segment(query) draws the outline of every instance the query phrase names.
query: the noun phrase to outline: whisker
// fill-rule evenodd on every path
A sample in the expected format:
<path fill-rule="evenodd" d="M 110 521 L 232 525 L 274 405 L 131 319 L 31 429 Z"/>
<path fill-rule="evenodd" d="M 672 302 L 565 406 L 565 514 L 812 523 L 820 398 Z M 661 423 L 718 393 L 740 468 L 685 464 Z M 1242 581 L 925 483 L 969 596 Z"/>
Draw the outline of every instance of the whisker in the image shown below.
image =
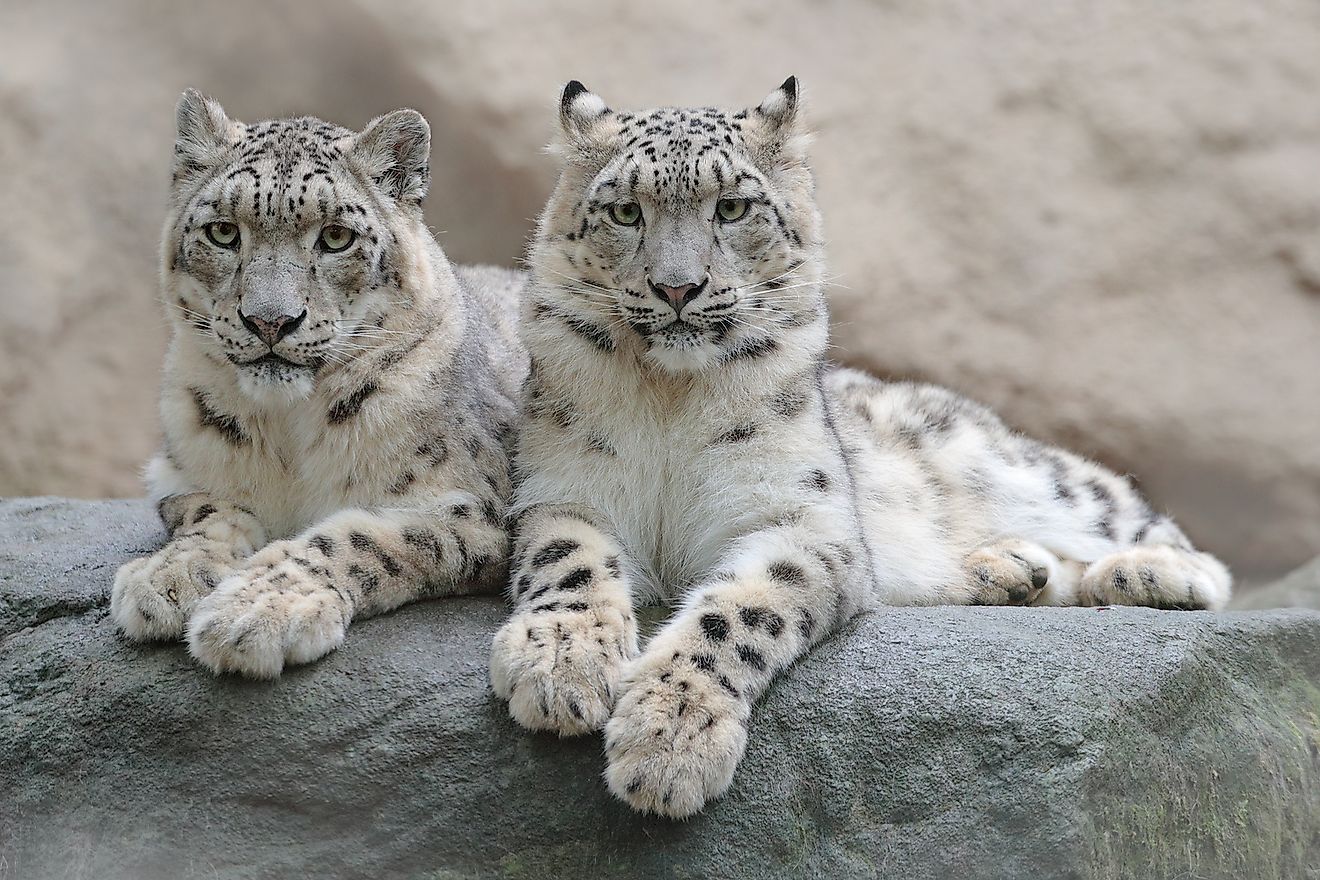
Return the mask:
<path fill-rule="evenodd" d="M 353 332 L 357 332 L 370 333 L 384 335 L 400 336 L 409 335 L 404 331 L 391 330 L 373 325 L 359 325 L 358 327 L 352 328 Z"/>
<path fill-rule="evenodd" d="M 589 301 L 605 304 L 611 303 L 615 301 L 615 297 L 611 295 L 607 295 L 588 289 L 575 289 L 557 285 L 556 289 L 562 290 L 580 297 Z"/>
<path fill-rule="evenodd" d="M 343 336 L 350 338 L 362 338 L 384 340 L 388 340 L 406 336 L 410 334 L 393 331 L 384 331 L 374 328 L 361 328 L 351 331 L 340 331 Z"/>
<path fill-rule="evenodd" d="M 802 260 L 795 264 L 791 265 L 783 272 L 773 277 L 757 283 L 765 284 L 773 282 L 779 279 L 794 273 L 807 264 L 807 260 Z"/>
<path fill-rule="evenodd" d="M 572 282 L 594 288 L 603 291 L 611 293 L 617 293 L 610 288 L 595 284 L 584 279 L 574 277 L 549 267 L 543 267 L 549 271 Z"/>
<path fill-rule="evenodd" d="M 344 338 L 353 339 L 361 339 L 379 341 L 393 341 L 395 337 L 362 332 L 349 333 L 341 334 Z"/>
<path fill-rule="evenodd" d="M 822 285 L 829 283 L 821 279 L 812 279 L 792 284 L 782 285 L 778 285 L 767 287 L 763 286 L 759 287 L 750 286 L 738 289 L 750 293 L 772 293 L 780 291 L 786 291 L 809 286 Z"/>

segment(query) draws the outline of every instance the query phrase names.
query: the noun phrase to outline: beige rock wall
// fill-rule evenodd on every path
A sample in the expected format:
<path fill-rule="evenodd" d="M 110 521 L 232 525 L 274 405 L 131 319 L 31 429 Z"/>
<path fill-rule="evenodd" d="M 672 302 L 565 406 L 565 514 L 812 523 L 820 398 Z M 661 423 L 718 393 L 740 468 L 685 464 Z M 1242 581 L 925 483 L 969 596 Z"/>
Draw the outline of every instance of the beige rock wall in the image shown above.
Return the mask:
<path fill-rule="evenodd" d="M 1136 475 L 1157 503 L 1175 512 L 1194 536 L 1253 578 L 1285 569 L 1320 551 L 1320 74 L 1320 6 L 1301 0 L 1204 0 L 1191 4 L 925 0 L 628 4 L 606 3 L 368 2 L 177 4 L 129 0 L 112 4 L 5 4 L 0 9 L 0 182 L 6 209 L 0 240 L 0 494 L 133 495 L 136 467 L 154 443 L 153 398 L 164 331 L 154 300 L 155 256 L 176 93 L 189 84 L 213 93 L 239 118 L 310 112 L 354 126 L 395 105 L 417 106 L 434 124 L 434 182 L 427 214 L 452 258 L 465 261 L 513 262 L 554 175 L 545 154 L 558 87 L 579 77 L 617 107 L 669 103 L 753 103 L 791 72 L 802 77 L 818 132 L 814 154 L 836 276 L 837 357 L 884 373 L 940 380 L 998 406 L 1016 426 L 1069 444 Z"/>

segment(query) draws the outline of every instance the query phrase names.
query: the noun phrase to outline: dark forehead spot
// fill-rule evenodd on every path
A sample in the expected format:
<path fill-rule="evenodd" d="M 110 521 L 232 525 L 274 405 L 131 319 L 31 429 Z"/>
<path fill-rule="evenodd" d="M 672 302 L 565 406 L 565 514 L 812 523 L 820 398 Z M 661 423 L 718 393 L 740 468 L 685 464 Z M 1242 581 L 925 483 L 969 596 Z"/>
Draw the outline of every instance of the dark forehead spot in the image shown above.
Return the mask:
<path fill-rule="evenodd" d="M 291 184 L 309 182 L 318 175 L 329 175 L 331 163 L 343 158 L 342 141 L 353 134 L 346 129 L 311 117 L 267 121 L 248 127 L 236 148 L 236 166 L 255 166 L 257 173 L 253 176 L 259 184 L 277 183 L 286 188 Z"/>
<path fill-rule="evenodd" d="M 337 162 L 342 162 L 352 132 L 337 125 L 309 117 L 262 122 L 248 127 L 232 150 L 228 165 L 217 173 L 218 188 L 205 189 L 202 201 L 211 198 L 216 211 L 223 209 L 250 223 L 281 226 L 291 222 L 298 226 L 317 223 L 352 209 L 366 216 L 366 209 L 339 205 L 346 193 L 341 192 L 342 175 L 334 173 Z"/>
<path fill-rule="evenodd" d="M 617 162 L 598 181 L 599 198 L 588 200 L 587 213 L 612 200 L 611 189 L 617 190 L 624 184 L 629 191 L 652 198 L 672 209 L 685 209 L 717 190 L 722 191 L 731 183 L 738 186 L 751 179 L 753 189 L 760 181 L 742 136 L 740 123 L 730 114 L 716 108 L 664 108 L 619 115 L 620 135 L 617 145 Z M 578 239 L 585 236 L 584 230 L 574 234 Z"/>

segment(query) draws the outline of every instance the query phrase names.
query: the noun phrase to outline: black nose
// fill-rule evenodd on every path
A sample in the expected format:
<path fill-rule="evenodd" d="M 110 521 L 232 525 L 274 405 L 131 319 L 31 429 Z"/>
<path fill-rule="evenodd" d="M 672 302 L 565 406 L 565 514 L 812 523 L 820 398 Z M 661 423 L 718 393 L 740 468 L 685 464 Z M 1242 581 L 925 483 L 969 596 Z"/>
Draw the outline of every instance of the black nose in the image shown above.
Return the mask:
<path fill-rule="evenodd" d="M 298 316 L 281 315 L 271 320 L 248 316 L 239 311 L 239 317 L 246 328 L 269 345 L 272 346 L 296 330 L 307 316 L 307 312 L 305 308 Z"/>
<path fill-rule="evenodd" d="M 704 289 L 709 279 L 709 275 L 700 284 L 690 283 L 675 287 L 653 283 L 648 277 L 648 283 L 652 291 L 656 296 L 670 304 L 674 309 L 676 313 L 681 313 L 682 308 L 697 297 Z"/>

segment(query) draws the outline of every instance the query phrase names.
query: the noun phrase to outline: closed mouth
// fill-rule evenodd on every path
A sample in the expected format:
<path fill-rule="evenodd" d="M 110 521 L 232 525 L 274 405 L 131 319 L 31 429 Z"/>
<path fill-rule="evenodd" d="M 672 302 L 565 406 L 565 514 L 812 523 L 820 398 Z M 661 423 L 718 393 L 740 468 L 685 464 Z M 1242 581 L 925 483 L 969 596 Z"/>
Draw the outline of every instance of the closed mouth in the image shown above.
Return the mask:
<path fill-rule="evenodd" d="M 685 321 L 679 320 L 665 327 L 654 331 L 648 335 L 648 340 L 652 343 L 658 339 L 668 345 L 695 346 L 708 337 L 709 330 L 699 327 Z"/>
<path fill-rule="evenodd" d="M 655 331 L 657 333 L 674 335 L 679 334 L 686 334 L 692 336 L 702 336 L 712 333 L 717 333 L 727 329 L 729 321 L 719 320 L 703 325 L 681 318 L 672 323 Z"/>
<path fill-rule="evenodd" d="M 305 365 L 298 364 L 272 352 L 268 353 L 252 360 L 244 361 L 235 361 L 239 366 L 250 367 L 278 367 L 305 368 Z"/>
<path fill-rule="evenodd" d="M 704 328 L 698 326 L 681 317 L 677 317 L 668 324 L 659 325 L 654 322 L 648 322 L 628 321 L 635 331 L 644 336 L 649 336 L 657 334 L 686 332 L 693 333 L 702 332 Z"/>

